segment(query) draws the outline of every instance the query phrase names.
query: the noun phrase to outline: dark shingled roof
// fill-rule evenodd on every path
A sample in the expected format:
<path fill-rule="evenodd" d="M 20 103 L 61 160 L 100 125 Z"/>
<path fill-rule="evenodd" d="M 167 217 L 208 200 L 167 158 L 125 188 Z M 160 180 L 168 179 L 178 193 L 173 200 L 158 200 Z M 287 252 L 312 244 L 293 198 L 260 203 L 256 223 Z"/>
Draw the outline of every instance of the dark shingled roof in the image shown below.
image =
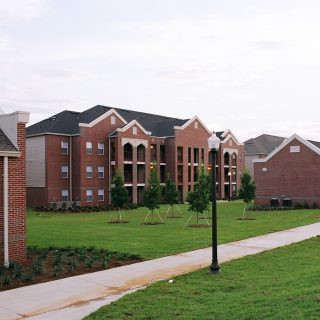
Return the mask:
<path fill-rule="evenodd" d="M 0 151 L 18 151 L 17 149 L 5 134 L 2 130 L 1 128 L 0 131 Z"/>
<path fill-rule="evenodd" d="M 255 138 L 250 139 L 244 142 L 246 155 L 250 155 L 263 154 L 267 155 L 270 153 L 282 143 L 286 138 L 283 137 L 264 134 L 261 135 Z"/>
<path fill-rule="evenodd" d="M 320 148 L 320 142 L 309 140 L 308 141 L 318 148 L 319 150 Z"/>
<path fill-rule="evenodd" d="M 218 131 L 220 132 L 215 132 L 216 136 L 221 140 L 222 140 L 222 134 L 225 132 L 223 131 Z"/>
<path fill-rule="evenodd" d="M 109 107 L 107 106 L 98 105 L 94 107 L 82 112 L 63 111 L 49 118 L 32 125 L 27 128 L 27 136 L 45 133 L 75 134 L 79 133 L 79 123 L 89 123 L 102 115 L 112 109 L 116 110 L 128 123 L 133 120 L 137 120 L 147 131 L 151 131 L 152 135 L 161 137 L 162 136 L 170 136 L 174 135 L 174 126 L 181 126 L 190 119 L 181 119 L 173 118 L 141 112 Z"/>

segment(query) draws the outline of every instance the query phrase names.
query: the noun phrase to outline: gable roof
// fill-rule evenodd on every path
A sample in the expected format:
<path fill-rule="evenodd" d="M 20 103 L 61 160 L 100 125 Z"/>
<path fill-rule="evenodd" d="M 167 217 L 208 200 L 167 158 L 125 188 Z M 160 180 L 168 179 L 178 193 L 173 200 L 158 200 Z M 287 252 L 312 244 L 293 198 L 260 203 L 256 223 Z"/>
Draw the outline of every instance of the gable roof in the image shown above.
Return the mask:
<path fill-rule="evenodd" d="M 224 143 L 228 141 L 230 137 L 231 138 L 232 138 L 236 144 L 240 145 L 244 145 L 241 143 L 240 143 L 236 137 L 230 129 L 226 129 L 228 130 L 215 132 L 216 136 Z"/>
<path fill-rule="evenodd" d="M 135 120 L 142 125 L 142 127 L 149 131 L 155 136 L 162 137 L 174 135 L 174 126 L 181 126 L 190 119 L 182 119 L 174 118 L 158 115 L 142 112 L 110 107 L 107 106 L 98 105 L 82 112 L 63 111 L 49 118 L 32 125 L 27 128 L 27 136 L 49 133 L 72 135 L 79 133 L 79 123 L 84 124 L 89 124 L 107 112 L 113 109 L 128 123 Z"/>
<path fill-rule="evenodd" d="M 4 151 L 15 152 L 19 150 L 13 145 L 13 144 L 3 131 L 4 130 L 0 129 L 0 152 Z"/>
<path fill-rule="evenodd" d="M 290 138 L 283 141 L 283 143 L 270 153 L 267 157 L 259 159 L 254 159 L 253 162 L 267 162 L 295 139 L 297 140 L 315 152 L 319 155 L 320 155 L 320 148 L 318 147 L 313 143 L 309 141 L 304 139 L 298 135 L 296 134 L 295 134 L 290 137 Z M 318 142 L 314 142 L 318 145 L 320 145 L 320 143 Z"/>
<path fill-rule="evenodd" d="M 72 111 L 65 110 L 57 114 L 39 122 L 28 127 L 27 128 L 27 136 L 49 133 L 61 134 L 70 135 L 79 134 L 79 121 L 81 113 Z"/>
<path fill-rule="evenodd" d="M 269 154 L 280 145 L 281 145 L 286 138 L 278 136 L 271 135 L 265 134 L 263 134 L 255 138 L 250 139 L 244 142 L 246 155 L 252 155 L 263 154 L 267 155 Z"/>

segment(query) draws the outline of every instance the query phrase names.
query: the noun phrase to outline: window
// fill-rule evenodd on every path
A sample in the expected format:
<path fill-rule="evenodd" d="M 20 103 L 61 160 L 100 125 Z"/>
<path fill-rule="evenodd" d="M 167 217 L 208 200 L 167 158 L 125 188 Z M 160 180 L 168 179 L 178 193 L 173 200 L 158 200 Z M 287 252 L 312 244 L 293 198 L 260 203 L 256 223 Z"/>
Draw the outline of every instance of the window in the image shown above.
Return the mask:
<path fill-rule="evenodd" d="M 136 135 L 137 133 L 137 127 L 133 127 L 133 134 Z"/>
<path fill-rule="evenodd" d="M 88 178 L 92 178 L 93 176 L 93 170 L 92 166 L 88 165 L 86 167 L 86 177 Z"/>
<path fill-rule="evenodd" d="M 88 202 L 92 202 L 93 200 L 93 193 L 92 189 L 87 189 L 86 192 L 86 201 Z"/>
<path fill-rule="evenodd" d="M 290 153 L 299 153 L 300 151 L 300 146 L 290 146 Z"/>
<path fill-rule="evenodd" d="M 191 147 L 188 147 L 188 163 L 191 163 L 191 156 L 192 150 L 191 152 Z"/>
<path fill-rule="evenodd" d="M 61 141 L 61 154 L 68 154 L 68 149 L 69 145 L 68 141 Z"/>
<path fill-rule="evenodd" d="M 114 125 L 116 121 L 116 120 L 115 116 L 111 116 L 111 124 Z"/>
<path fill-rule="evenodd" d="M 104 201 L 104 189 L 98 189 L 98 201 Z"/>
<path fill-rule="evenodd" d="M 98 178 L 104 178 L 104 166 L 98 166 Z"/>
<path fill-rule="evenodd" d="M 183 147 L 179 146 L 177 148 L 177 157 L 178 163 L 182 163 L 183 161 Z"/>
<path fill-rule="evenodd" d="M 201 152 L 201 161 L 203 165 L 204 163 L 204 150 L 202 147 Z"/>
<path fill-rule="evenodd" d="M 194 124 L 194 128 L 197 129 L 198 129 L 198 122 L 195 122 Z"/>
<path fill-rule="evenodd" d="M 150 161 L 152 162 L 156 162 L 157 160 L 157 146 L 156 144 L 152 144 L 150 147 L 151 150 L 150 155 Z"/>
<path fill-rule="evenodd" d="M 68 178 L 68 166 L 61 166 L 61 177 L 64 178 Z"/>
<path fill-rule="evenodd" d="M 86 142 L 86 154 L 91 155 L 92 155 L 92 150 L 93 146 L 92 148 L 92 142 Z"/>
<path fill-rule="evenodd" d="M 62 201 L 69 201 L 69 190 L 62 190 L 61 193 L 61 197 Z"/>
<path fill-rule="evenodd" d="M 98 155 L 104 155 L 104 143 L 103 142 L 99 142 L 98 145 Z"/>

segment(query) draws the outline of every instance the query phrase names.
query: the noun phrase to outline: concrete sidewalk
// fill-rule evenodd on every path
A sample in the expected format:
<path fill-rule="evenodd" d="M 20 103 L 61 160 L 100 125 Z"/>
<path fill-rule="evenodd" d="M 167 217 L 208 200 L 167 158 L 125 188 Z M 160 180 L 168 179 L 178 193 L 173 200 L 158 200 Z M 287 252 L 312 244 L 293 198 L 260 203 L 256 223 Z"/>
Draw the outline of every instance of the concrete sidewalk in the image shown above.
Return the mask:
<path fill-rule="evenodd" d="M 121 267 L 73 277 L 11 290 L 0 293 L 0 320 L 18 319 L 39 320 L 43 319 L 50 320 L 78 320 L 101 307 L 114 301 L 129 293 L 149 285 L 154 282 L 207 267 L 211 261 L 211 247 L 193 251 Z M 320 235 L 320 223 L 305 226 L 220 245 L 218 251 L 220 263 L 258 253 L 308 239 L 315 236 Z"/>

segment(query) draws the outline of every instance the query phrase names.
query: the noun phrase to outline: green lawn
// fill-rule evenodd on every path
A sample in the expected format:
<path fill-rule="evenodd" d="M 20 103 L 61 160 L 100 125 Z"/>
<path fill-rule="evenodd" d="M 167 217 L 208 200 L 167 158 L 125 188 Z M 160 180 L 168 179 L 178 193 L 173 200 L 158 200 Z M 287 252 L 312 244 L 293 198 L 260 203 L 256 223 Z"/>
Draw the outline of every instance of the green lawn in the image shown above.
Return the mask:
<path fill-rule="evenodd" d="M 320 238 L 318 237 L 303 242 L 222 264 L 222 272 L 217 275 L 208 274 L 208 270 L 206 269 L 175 278 L 172 284 L 165 281 L 154 284 L 146 289 L 128 295 L 116 302 L 104 307 L 85 319 L 91 320 L 112 319 L 156 319 L 213 320 L 217 319 L 240 320 L 286 320 L 291 319 L 304 320 L 320 320 Z"/>
<path fill-rule="evenodd" d="M 189 216 L 186 205 L 179 206 L 183 212 L 183 219 L 167 219 L 163 225 L 141 225 L 148 209 L 142 208 L 125 212 L 125 218 L 131 222 L 123 225 L 107 223 L 111 212 L 87 213 L 39 213 L 29 210 L 27 216 L 27 245 L 36 245 L 40 247 L 55 246 L 93 246 L 123 252 L 139 254 L 145 259 L 149 259 L 209 246 L 211 242 L 211 228 L 196 228 L 184 227 L 185 222 Z M 249 212 L 250 216 L 258 220 L 242 221 L 237 220 L 242 214 L 243 205 L 241 201 L 218 203 L 218 231 L 219 243 L 223 243 L 308 224 L 320 221 L 320 210 L 314 210 L 255 212 Z M 164 217 L 168 206 L 162 206 L 160 211 Z"/>

